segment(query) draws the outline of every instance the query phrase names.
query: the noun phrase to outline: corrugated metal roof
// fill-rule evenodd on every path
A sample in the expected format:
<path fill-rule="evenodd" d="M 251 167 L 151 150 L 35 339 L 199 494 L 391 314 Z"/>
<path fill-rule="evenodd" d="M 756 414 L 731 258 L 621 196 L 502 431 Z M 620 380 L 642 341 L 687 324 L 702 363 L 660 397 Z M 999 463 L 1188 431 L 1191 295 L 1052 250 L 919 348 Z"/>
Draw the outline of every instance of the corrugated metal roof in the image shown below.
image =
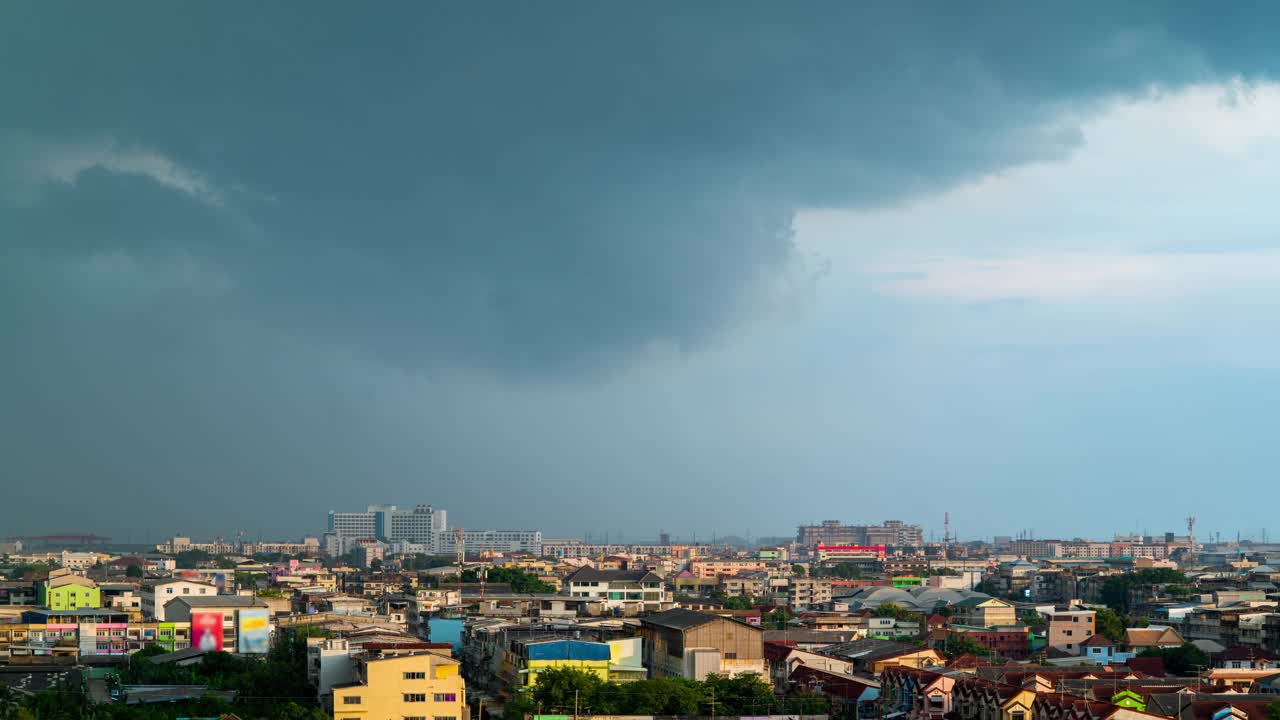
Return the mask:
<path fill-rule="evenodd" d="M 528 660 L 572 660 L 595 661 L 609 661 L 611 656 L 608 644 L 575 640 L 554 640 L 529 644 L 527 648 Z"/>

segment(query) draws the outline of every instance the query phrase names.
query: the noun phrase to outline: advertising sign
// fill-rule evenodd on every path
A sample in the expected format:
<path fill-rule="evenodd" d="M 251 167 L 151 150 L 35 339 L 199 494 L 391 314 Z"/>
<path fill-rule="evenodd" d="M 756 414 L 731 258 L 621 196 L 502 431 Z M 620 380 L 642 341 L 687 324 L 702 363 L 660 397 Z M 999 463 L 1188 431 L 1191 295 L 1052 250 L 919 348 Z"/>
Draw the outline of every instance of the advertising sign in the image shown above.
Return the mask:
<path fill-rule="evenodd" d="M 192 612 L 191 617 L 191 647 L 206 651 L 223 651 L 223 615 L 219 612 Z"/>
<path fill-rule="evenodd" d="M 238 624 L 238 649 L 241 654 L 264 654 L 268 652 L 269 642 L 269 611 L 264 608 L 246 608 L 240 610 Z"/>

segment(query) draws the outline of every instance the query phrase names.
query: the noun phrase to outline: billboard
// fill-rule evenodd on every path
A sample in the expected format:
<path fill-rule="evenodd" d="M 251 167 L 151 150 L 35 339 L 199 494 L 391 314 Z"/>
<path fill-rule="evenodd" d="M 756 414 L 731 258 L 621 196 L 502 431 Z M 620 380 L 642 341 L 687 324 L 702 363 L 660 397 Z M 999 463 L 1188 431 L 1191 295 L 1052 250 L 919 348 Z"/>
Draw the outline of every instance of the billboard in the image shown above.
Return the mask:
<path fill-rule="evenodd" d="M 223 651 L 223 617 L 221 612 L 191 612 L 191 648 L 207 651 Z"/>
<path fill-rule="evenodd" d="M 269 642 L 269 611 L 264 608 L 246 608 L 239 611 L 238 626 L 238 652 L 242 654 L 264 654 L 268 652 Z"/>

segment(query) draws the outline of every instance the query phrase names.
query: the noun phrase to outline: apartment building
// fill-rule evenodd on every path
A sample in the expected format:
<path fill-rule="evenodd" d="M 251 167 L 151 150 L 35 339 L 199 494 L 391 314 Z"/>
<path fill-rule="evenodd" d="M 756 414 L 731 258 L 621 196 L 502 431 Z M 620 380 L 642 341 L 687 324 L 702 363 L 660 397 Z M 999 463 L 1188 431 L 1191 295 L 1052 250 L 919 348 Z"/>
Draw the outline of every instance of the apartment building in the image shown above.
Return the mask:
<path fill-rule="evenodd" d="M 754 573 L 766 571 L 774 565 L 767 561 L 756 559 L 715 559 L 711 560 L 700 560 L 690 563 L 689 570 L 695 577 L 704 578 L 716 578 L 734 576 L 744 573 Z"/>
<path fill-rule="evenodd" d="M 240 649 L 240 631 L 244 624 L 244 617 L 261 613 L 264 618 L 269 608 L 264 601 L 248 596 L 216 595 L 212 596 L 182 596 L 169 603 L 164 610 L 169 621 L 191 624 L 192 632 L 192 645 L 205 649 L 225 649 L 228 653 Z M 201 621 L 214 615 L 217 619 L 206 626 Z"/>
<path fill-rule="evenodd" d="M 829 578 L 799 577 L 793 577 L 788 580 L 787 597 L 789 606 L 796 611 L 805 611 L 820 607 L 832 601 L 833 580 Z"/>
<path fill-rule="evenodd" d="M 894 547 L 923 547 L 923 531 L 919 525 L 908 525 L 898 520 L 888 520 L 880 525 L 847 525 L 837 520 L 827 520 L 817 525 L 803 525 L 798 528 L 797 543 L 811 548 L 821 544 L 830 545 L 882 545 Z"/>
<path fill-rule="evenodd" d="M 983 596 L 973 596 L 955 603 L 953 609 L 953 622 L 960 625 L 984 628 L 1000 626 L 1014 625 L 1018 623 L 1016 610 L 1012 604 L 1000 599 Z"/>
<path fill-rule="evenodd" d="M 591 598 L 603 600 L 608 611 L 626 614 L 637 614 L 641 612 L 653 612 L 669 607 L 672 601 L 671 593 L 664 588 L 663 579 L 653 572 L 646 570 L 619 570 L 605 571 L 583 566 L 565 577 L 561 593 L 576 598 Z"/>
<path fill-rule="evenodd" d="M 217 596 L 217 587 L 211 583 L 179 578 L 168 578 L 144 585 L 141 594 L 141 608 L 143 617 L 162 622 L 167 621 L 166 608 L 172 601 L 184 597 Z"/>
<path fill-rule="evenodd" d="M 72 610 L 88 608 L 100 608 L 102 604 L 100 587 L 94 581 L 72 573 L 64 568 L 51 572 L 49 578 L 37 585 L 37 605 L 53 610 Z"/>
<path fill-rule="evenodd" d="M 356 658 L 355 681 L 333 686 L 332 709 L 334 720 L 361 720 L 376 718 L 396 718 L 404 720 L 467 720 L 468 716 L 464 685 L 458 661 L 429 652 L 404 655 L 371 655 Z"/>
<path fill-rule="evenodd" d="M 1048 614 L 1047 645 L 1074 654 L 1080 654 L 1081 644 L 1096 634 L 1096 612 L 1092 610 L 1071 610 L 1067 611 L 1055 611 Z"/>

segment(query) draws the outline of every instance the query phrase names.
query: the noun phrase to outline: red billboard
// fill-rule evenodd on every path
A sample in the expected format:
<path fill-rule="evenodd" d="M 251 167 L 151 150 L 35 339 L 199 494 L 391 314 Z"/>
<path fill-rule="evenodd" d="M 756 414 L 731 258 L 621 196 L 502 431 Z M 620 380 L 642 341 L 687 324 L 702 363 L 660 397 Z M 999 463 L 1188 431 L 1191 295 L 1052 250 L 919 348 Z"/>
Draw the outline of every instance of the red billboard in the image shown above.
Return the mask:
<path fill-rule="evenodd" d="M 191 617 L 191 648 L 207 651 L 223 651 L 223 617 L 221 612 L 192 612 Z"/>

